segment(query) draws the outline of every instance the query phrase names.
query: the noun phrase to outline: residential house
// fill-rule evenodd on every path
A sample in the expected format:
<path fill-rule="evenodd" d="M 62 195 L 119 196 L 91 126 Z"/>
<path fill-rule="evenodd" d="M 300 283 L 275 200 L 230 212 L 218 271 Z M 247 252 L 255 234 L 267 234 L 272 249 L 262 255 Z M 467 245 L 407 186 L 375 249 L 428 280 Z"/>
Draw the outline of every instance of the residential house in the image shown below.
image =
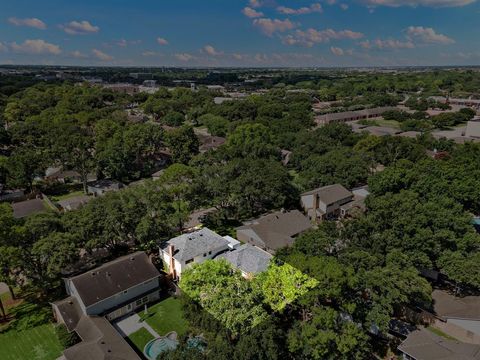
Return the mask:
<path fill-rule="evenodd" d="M 442 337 L 426 329 L 421 329 L 410 333 L 406 339 L 398 346 L 398 350 L 403 354 L 403 360 L 480 360 L 480 346 L 478 345 L 464 343 L 459 341 Z"/>
<path fill-rule="evenodd" d="M 193 230 L 197 230 L 201 228 L 202 226 L 202 222 L 208 214 L 212 213 L 217 209 L 213 207 L 211 208 L 206 208 L 197 210 L 191 213 L 188 220 L 184 225 L 184 229 L 188 232 Z"/>
<path fill-rule="evenodd" d="M 387 111 L 396 110 L 398 109 L 394 107 L 379 107 L 375 108 L 353 111 L 349 111 L 333 113 L 330 113 L 322 115 L 317 115 L 314 120 L 319 125 L 327 124 L 333 122 L 344 122 L 355 121 L 365 119 L 370 119 L 377 118 Z"/>
<path fill-rule="evenodd" d="M 0 202 L 5 201 L 19 201 L 25 199 L 25 190 L 23 189 L 4 189 L 4 188 L 3 184 L 0 184 Z"/>
<path fill-rule="evenodd" d="M 473 296 L 457 297 L 445 291 L 436 289 L 432 292 L 433 307 L 433 311 L 436 318 L 433 325 L 445 333 L 464 342 L 476 344 L 480 344 L 480 296 Z"/>
<path fill-rule="evenodd" d="M 68 301 L 76 301 L 83 315 L 105 315 L 110 321 L 131 312 L 147 303 L 160 299 L 159 290 L 160 273 L 152 263 L 144 251 L 122 257 L 80 275 L 65 279 L 66 290 L 69 295 Z M 54 302 L 53 307 L 58 322 L 64 320 L 59 307 Z"/>
<path fill-rule="evenodd" d="M 61 167 L 49 167 L 45 172 L 44 180 L 51 182 L 55 182 L 64 184 L 69 183 L 78 184 L 82 182 L 82 179 L 80 173 L 74 170 L 65 170 Z M 87 181 L 92 182 L 97 180 L 96 175 L 92 173 L 87 175 Z"/>
<path fill-rule="evenodd" d="M 79 195 L 81 196 L 77 196 L 58 201 L 57 203 L 61 209 L 62 210 L 66 212 L 67 211 L 77 210 L 86 204 L 91 200 L 93 199 L 93 197 L 85 195 Z"/>
<path fill-rule="evenodd" d="M 293 245 L 295 237 L 311 228 L 311 222 L 301 212 L 297 210 L 291 211 L 279 211 L 266 215 L 254 220 L 247 222 L 242 226 L 237 228 L 237 239 L 242 242 L 254 245 L 273 254 L 277 250 L 284 247 Z"/>
<path fill-rule="evenodd" d="M 47 211 L 48 209 L 44 201 L 39 198 L 34 198 L 36 199 L 27 200 L 11 204 L 13 210 L 13 214 L 14 218 L 22 218 L 26 217 L 43 212 Z"/>
<path fill-rule="evenodd" d="M 469 138 L 480 138 L 480 121 L 469 121 L 468 120 L 467 125 L 465 132 L 465 136 Z"/>
<path fill-rule="evenodd" d="M 225 259 L 235 268 L 241 271 L 242 274 L 246 279 L 264 271 L 268 268 L 270 261 L 273 256 L 269 253 L 257 247 L 250 244 L 243 244 L 232 251 L 221 254 L 215 259 Z"/>
<path fill-rule="evenodd" d="M 104 180 L 100 180 L 88 183 L 87 190 L 89 194 L 93 194 L 95 196 L 100 196 L 110 191 L 117 191 L 124 187 L 125 186 L 121 183 L 117 181 L 108 179 L 102 179 Z"/>
<path fill-rule="evenodd" d="M 337 217 L 341 215 L 341 207 L 353 201 L 355 195 L 340 184 L 335 184 L 318 188 L 301 194 L 301 205 L 308 217 L 313 221 L 328 219 Z"/>
<path fill-rule="evenodd" d="M 144 252 L 136 252 L 136 253 L 122 257 L 80 275 L 65 280 L 66 290 L 70 297 L 52 304 L 54 315 L 58 323 L 64 324 L 69 332 L 75 331 L 83 341 L 63 351 L 62 360 L 104 360 L 108 359 L 139 360 L 141 359 L 109 322 L 133 311 L 152 301 L 158 300 L 160 296 L 159 280 L 161 275 Z"/>
<path fill-rule="evenodd" d="M 183 270 L 194 263 L 201 263 L 206 260 L 211 259 L 223 252 L 229 250 L 229 240 L 223 237 L 207 228 L 204 228 L 194 232 L 183 234 L 168 241 L 160 246 L 160 256 L 168 267 L 169 271 L 173 278 L 179 278 Z"/>
<path fill-rule="evenodd" d="M 206 135 L 197 134 L 197 138 L 198 137 L 200 142 L 199 151 L 202 153 L 207 152 L 207 151 L 212 149 L 216 149 L 222 145 L 226 142 L 226 139 L 222 137 L 210 135 L 204 136 Z"/>
<path fill-rule="evenodd" d="M 133 349 L 117 331 L 109 321 L 103 317 L 91 316 L 82 316 L 78 322 L 75 330 L 82 341 L 75 345 L 64 350 L 62 356 L 57 360 L 141 360 L 140 356 Z"/>

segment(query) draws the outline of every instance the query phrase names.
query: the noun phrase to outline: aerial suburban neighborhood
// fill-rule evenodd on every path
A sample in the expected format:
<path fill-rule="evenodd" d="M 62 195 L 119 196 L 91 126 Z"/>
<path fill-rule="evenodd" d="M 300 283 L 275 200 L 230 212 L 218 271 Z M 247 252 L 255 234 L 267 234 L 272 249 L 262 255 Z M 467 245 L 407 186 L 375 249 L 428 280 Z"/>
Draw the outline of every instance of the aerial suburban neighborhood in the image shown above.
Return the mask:
<path fill-rule="evenodd" d="M 0 15 L 0 360 L 480 360 L 480 49 L 478 41 L 480 4 L 475 0 L 347 1 L 282 0 L 117 2 L 110 0 L 77 2 L 6 0 Z"/>

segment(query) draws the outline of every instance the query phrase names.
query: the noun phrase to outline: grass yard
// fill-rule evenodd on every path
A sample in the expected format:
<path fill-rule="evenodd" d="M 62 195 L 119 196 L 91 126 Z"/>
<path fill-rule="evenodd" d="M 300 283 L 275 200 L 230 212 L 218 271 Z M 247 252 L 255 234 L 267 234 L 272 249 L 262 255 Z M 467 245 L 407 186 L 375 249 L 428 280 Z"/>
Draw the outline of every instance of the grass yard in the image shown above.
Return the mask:
<path fill-rule="evenodd" d="M 18 332 L 18 331 L 11 330 L 4 333 L 0 333 L 0 359 L 5 360 L 54 360 L 61 355 L 62 348 L 57 338 L 52 324 L 46 324 L 27 330 Z"/>
<path fill-rule="evenodd" d="M 82 189 L 78 191 L 71 192 L 63 195 L 55 195 L 50 197 L 51 200 L 55 202 L 56 202 L 68 199 L 73 197 L 85 195 Z"/>
<path fill-rule="evenodd" d="M 180 336 L 184 335 L 187 331 L 188 327 L 188 322 L 184 319 L 180 301 L 174 297 L 170 297 L 148 308 L 148 314 L 145 314 L 144 311 L 140 312 L 139 316 L 147 322 L 161 337 L 171 331 L 175 331 Z"/>
<path fill-rule="evenodd" d="M 376 118 L 374 121 L 380 126 L 390 127 L 393 128 L 398 129 L 400 128 L 400 124 L 398 121 L 394 120 L 386 120 L 382 118 Z"/>
<path fill-rule="evenodd" d="M 431 326 L 428 326 L 426 329 L 435 334 L 438 336 L 442 337 L 449 340 L 453 340 L 456 341 L 457 339 L 449 335 L 438 329 Z"/>
<path fill-rule="evenodd" d="M 129 335 L 128 338 L 137 348 L 141 352 L 143 352 L 143 350 L 146 344 L 150 341 L 154 339 L 154 338 L 150 333 L 149 331 L 144 328 L 142 328 L 137 331 Z"/>

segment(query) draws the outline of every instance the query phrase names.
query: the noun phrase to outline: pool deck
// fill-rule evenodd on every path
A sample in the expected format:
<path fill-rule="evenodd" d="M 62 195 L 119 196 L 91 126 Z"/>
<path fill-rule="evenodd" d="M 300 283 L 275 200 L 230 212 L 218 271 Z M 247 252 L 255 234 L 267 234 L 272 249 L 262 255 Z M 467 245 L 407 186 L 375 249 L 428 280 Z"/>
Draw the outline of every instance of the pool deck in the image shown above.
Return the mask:
<path fill-rule="evenodd" d="M 143 328 L 150 332 L 154 338 L 159 338 L 160 336 L 153 328 L 144 321 L 142 322 L 138 314 L 133 314 L 114 323 L 114 327 L 119 331 L 122 336 L 127 337 L 133 333 Z"/>

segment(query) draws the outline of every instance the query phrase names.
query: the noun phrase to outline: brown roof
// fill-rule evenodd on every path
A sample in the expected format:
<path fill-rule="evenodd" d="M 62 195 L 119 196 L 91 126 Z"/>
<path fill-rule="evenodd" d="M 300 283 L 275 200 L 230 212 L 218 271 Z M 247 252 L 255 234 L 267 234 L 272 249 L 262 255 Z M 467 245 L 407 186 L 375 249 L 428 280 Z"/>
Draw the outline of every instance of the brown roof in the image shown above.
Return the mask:
<path fill-rule="evenodd" d="M 68 330 L 69 331 L 73 331 L 76 327 L 80 319 L 84 315 L 80 307 L 76 298 L 71 296 L 55 303 L 52 304 L 57 308 L 61 315 L 64 323 Z"/>
<path fill-rule="evenodd" d="M 119 258 L 78 276 L 73 277 L 69 279 L 74 285 L 82 301 L 86 307 L 90 306 L 114 295 L 146 281 L 160 276 L 159 272 L 149 259 L 145 252 L 136 252 L 136 253 Z"/>
<path fill-rule="evenodd" d="M 140 360 L 140 358 L 130 346 L 107 320 L 104 317 L 84 316 L 79 321 L 76 331 L 82 340 L 81 342 L 65 350 L 63 354 L 66 360 Z"/>
<path fill-rule="evenodd" d="M 304 193 L 300 196 L 308 195 L 312 195 L 317 194 L 320 201 L 327 204 L 331 204 L 349 197 L 353 198 L 353 194 L 340 184 L 333 184 L 335 185 L 330 185 L 319 188 Z"/>
<path fill-rule="evenodd" d="M 428 330 L 424 329 L 412 332 L 402 344 L 397 348 L 402 352 L 417 360 L 480 360 L 480 345 L 468 344 L 453 340 L 448 340 L 434 334 Z"/>
<path fill-rule="evenodd" d="M 16 218 L 21 218 L 45 211 L 47 210 L 44 203 L 42 199 L 31 199 L 33 200 L 28 200 L 12 204 L 13 212 L 13 216 Z"/>
<path fill-rule="evenodd" d="M 476 296 L 456 297 L 442 290 L 434 290 L 432 294 L 433 304 L 436 315 L 443 318 L 452 318 L 463 319 L 480 320 L 480 296 Z"/>
<path fill-rule="evenodd" d="M 293 237 L 311 228 L 311 224 L 308 218 L 304 216 L 299 210 L 292 210 L 294 211 L 284 212 L 280 211 L 266 215 L 260 218 L 244 224 L 244 226 L 237 228 L 237 230 L 250 229 L 256 233 L 268 248 L 275 250 L 293 244 Z"/>

